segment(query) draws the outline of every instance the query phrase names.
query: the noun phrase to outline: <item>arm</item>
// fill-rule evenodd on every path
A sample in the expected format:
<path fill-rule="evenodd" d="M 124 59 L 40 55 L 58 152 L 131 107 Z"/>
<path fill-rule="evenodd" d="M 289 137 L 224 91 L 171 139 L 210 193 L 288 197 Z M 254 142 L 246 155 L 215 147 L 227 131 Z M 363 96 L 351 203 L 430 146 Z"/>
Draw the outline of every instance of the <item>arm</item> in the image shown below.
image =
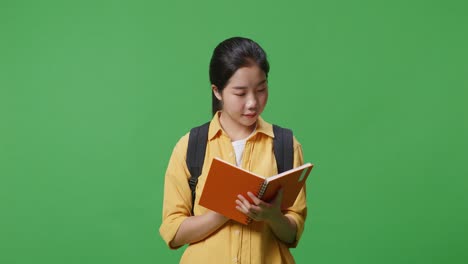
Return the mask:
<path fill-rule="evenodd" d="M 210 211 L 202 215 L 189 217 L 184 220 L 180 226 L 174 238 L 170 243 L 171 248 L 176 248 L 188 243 L 193 243 L 201 240 L 207 237 L 223 225 L 229 220 L 222 215 L 212 211 Z"/>
<path fill-rule="evenodd" d="M 211 211 L 199 216 L 191 216 L 192 202 L 192 194 L 188 182 L 189 174 L 185 160 L 185 156 L 188 143 L 188 134 L 177 143 L 174 149 L 167 168 L 165 177 L 162 222 L 159 230 L 162 237 L 168 246 L 173 249 L 177 248 L 187 243 L 191 243 L 199 241 L 207 237 L 223 225 L 228 220 L 223 216 Z"/>
<path fill-rule="evenodd" d="M 280 201 L 278 205 L 278 210 L 273 210 L 273 216 L 265 220 L 270 227 L 273 232 L 279 239 L 288 244 L 292 244 L 296 239 L 297 226 L 293 219 L 289 216 L 282 213 L 280 209 L 280 205 L 282 200 L 282 190 L 280 190 L 274 202 L 277 202 L 276 199 Z"/>
<path fill-rule="evenodd" d="M 267 203 L 257 198 L 252 194 L 248 194 L 254 204 L 250 204 L 245 198 L 240 195 L 237 197 L 239 198 L 236 202 L 238 206 L 236 208 L 254 220 L 259 221 L 265 221 L 270 227 L 272 231 L 278 239 L 288 244 L 289 247 L 296 247 L 299 240 L 303 232 L 307 211 L 305 189 L 305 185 L 299 194 L 293 206 L 283 211 L 280 208 L 280 202 L 282 199 L 282 192 L 280 191 L 273 201 L 272 203 Z M 303 164 L 303 157 L 302 148 L 298 141 L 294 138 L 294 163 L 293 167 L 297 167 Z"/>
<path fill-rule="evenodd" d="M 295 242 L 297 229 L 295 222 L 289 216 L 280 214 L 282 215 L 275 220 L 275 219 L 273 219 L 267 222 L 275 235 L 281 240 L 287 244 L 291 244 Z"/>

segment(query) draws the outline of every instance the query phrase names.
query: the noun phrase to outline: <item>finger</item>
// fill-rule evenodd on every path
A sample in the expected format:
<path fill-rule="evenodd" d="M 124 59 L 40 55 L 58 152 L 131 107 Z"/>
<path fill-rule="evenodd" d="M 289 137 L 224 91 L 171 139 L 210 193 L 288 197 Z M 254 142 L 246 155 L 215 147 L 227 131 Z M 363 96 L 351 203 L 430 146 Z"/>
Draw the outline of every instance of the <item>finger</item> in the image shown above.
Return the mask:
<path fill-rule="evenodd" d="M 253 208 L 247 209 L 246 207 L 241 201 L 237 200 L 236 201 L 236 205 L 237 203 L 236 209 L 242 213 L 248 216 L 248 217 L 254 219 L 252 220 L 257 220 L 258 216 L 258 215 L 257 211 L 253 210 Z"/>
<path fill-rule="evenodd" d="M 251 205 L 248 200 L 247 200 L 241 195 L 238 196 L 238 198 L 240 199 L 236 200 L 237 205 L 241 207 L 241 208 L 244 212 L 246 214 L 250 211 Z"/>
<path fill-rule="evenodd" d="M 278 190 L 274 200 L 274 204 L 281 204 L 283 199 L 284 191 L 282 188 Z"/>
<path fill-rule="evenodd" d="M 247 212 L 240 206 L 236 206 L 236 209 L 242 213 L 247 215 Z"/>
<path fill-rule="evenodd" d="M 249 201 L 243 196 L 239 194 L 238 196 L 237 196 L 240 201 L 248 208 L 250 208 L 251 204 L 250 201 Z"/>
<path fill-rule="evenodd" d="M 284 189 L 282 188 L 278 190 L 277 195 L 276 194 L 277 199 L 282 200 L 284 193 Z"/>
<path fill-rule="evenodd" d="M 247 194 L 252 200 L 255 205 L 260 205 L 262 202 L 262 200 L 261 200 L 251 192 L 248 192 Z"/>
<path fill-rule="evenodd" d="M 243 213 L 248 213 L 249 210 L 248 209 L 245 205 L 244 203 L 239 200 L 236 200 L 237 207 L 239 207 Z"/>

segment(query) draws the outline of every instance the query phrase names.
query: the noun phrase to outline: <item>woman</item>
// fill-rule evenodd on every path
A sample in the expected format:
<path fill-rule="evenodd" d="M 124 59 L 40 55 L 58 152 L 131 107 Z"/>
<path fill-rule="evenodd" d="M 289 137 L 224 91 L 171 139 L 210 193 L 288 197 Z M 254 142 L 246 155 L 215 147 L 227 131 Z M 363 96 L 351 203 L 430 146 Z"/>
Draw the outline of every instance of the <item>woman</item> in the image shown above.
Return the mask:
<path fill-rule="evenodd" d="M 273 132 L 272 125 L 264 121 L 260 116 L 266 105 L 268 98 L 268 80 L 269 64 L 264 50 L 255 42 L 247 38 L 235 37 L 221 42 L 215 49 L 211 59 L 209 72 L 211 80 L 213 117 L 209 127 L 204 166 L 197 185 L 195 201 L 192 209 L 191 191 L 188 182 L 190 175 L 186 163 L 186 156 L 189 134 L 181 138 L 174 148 L 165 176 L 165 182 L 163 212 L 163 221 L 160 228 L 161 235 L 170 248 L 175 249 L 185 244 L 189 244 L 181 259 L 180 263 L 295 263 L 289 249 L 296 246 L 303 231 L 307 211 L 306 204 L 305 190 L 302 190 L 293 206 L 285 210 L 280 209 L 282 194 L 280 190 L 274 200 L 269 202 L 260 200 L 251 194 L 247 194 L 253 200 L 252 204 L 240 193 L 234 207 L 254 220 L 246 226 L 228 219 L 222 215 L 198 205 L 199 200 L 212 159 L 218 157 L 260 175 L 271 176 L 277 174 L 277 167 L 273 149 Z M 302 148 L 294 137 L 294 155 L 293 168 L 303 164 Z"/>

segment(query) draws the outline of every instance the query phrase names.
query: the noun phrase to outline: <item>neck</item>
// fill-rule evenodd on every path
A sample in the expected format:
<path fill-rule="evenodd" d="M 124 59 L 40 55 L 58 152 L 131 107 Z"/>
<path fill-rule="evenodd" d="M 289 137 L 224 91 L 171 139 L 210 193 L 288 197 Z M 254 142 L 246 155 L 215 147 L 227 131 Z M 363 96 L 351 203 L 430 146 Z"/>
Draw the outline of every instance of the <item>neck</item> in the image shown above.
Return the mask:
<path fill-rule="evenodd" d="M 231 120 L 227 120 L 227 118 L 223 118 L 223 117 L 222 113 L 219 118 L 220 124 L 223 129 L 228 135 L 232 141 L 235 141 L 247 138 L 254 130 L 256 126 L 256 123 L 249 127 L 236 123 Z"/>

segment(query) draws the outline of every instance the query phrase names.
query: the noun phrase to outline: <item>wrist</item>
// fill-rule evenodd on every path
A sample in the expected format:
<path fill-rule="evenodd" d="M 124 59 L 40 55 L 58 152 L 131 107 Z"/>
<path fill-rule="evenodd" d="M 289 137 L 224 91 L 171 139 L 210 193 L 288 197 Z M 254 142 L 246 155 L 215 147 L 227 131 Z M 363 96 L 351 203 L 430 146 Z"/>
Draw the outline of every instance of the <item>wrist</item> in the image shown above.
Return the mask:
<path fill-rule="evenodd" d="M 272 215 L 265 220 L 266 223 L 270 226 L 277 226 L 282 224 L 286 220 L 287 220 L 281 211 L 275 211 Z"/>

